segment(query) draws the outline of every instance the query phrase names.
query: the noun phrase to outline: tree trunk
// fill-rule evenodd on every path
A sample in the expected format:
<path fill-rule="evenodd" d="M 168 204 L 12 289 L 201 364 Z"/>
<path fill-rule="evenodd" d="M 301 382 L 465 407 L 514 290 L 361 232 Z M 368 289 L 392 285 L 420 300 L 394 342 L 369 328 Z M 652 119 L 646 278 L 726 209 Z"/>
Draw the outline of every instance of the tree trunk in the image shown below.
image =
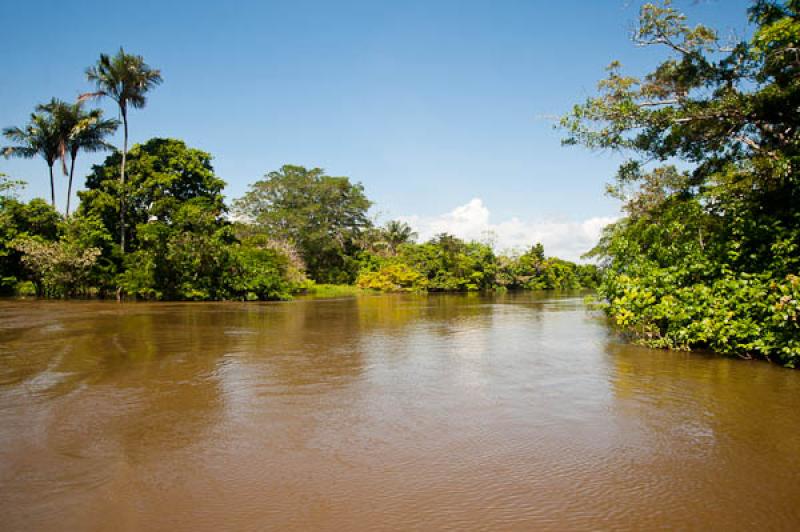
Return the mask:
<path fill-rule="evenodd" d="M 121 113 L 123 119 L 124 131 L 123 149 L 122 156 L 120 182 L 120 241 L 121 253 L 124 266 L 124 260 L 126 239 L 125 216 L 126 203 L 125 178 L 128 138 L 128 126 L 126 109 L 122 106 Z M 118 284 L 116 296 L 118 302 L 122 301 L 122 286 Z"/>
<path fill-rule="evenodd" d="M 125 110 L 122 110 L 122 115 L 124 127 L 124 137 L 122 157 L 120 183 L 121 183 L 120 194 L 120 226 L 121 234 L 120 239 L 121 251 L 124 256 L 125 250 L 126 239 L 125 222 L 126 194 L 125 190 L 126 176 L 126 165 L 128 138 L 128 129 L 127 114 Z"/>
<path fill-rule="evenodd" d="M 71 192 L 72 188 L 73 178 L 74 173 L 75 161 L 77 153 L 72 155 L 69 176 L 68 185 L 68 189 L 66 203 L 66 212 L 65 217 L 69 218 L 70 208 Z"/>
<path fill-rule="evenodd" d="M 53 166 L 51 163 L 49 166 L 49 173 L 51 192 L 51 204 L 54 210 L 56 207 L 55 198 L 54 183 L 53 170 Z"/>

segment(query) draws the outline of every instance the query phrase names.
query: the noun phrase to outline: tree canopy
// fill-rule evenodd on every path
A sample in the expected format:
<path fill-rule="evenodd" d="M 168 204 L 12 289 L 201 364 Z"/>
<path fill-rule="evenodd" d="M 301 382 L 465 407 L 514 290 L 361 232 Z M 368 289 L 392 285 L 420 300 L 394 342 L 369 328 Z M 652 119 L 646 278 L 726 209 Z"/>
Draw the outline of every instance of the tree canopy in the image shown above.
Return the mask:
<path fill-rule="evenodd" d="M 350 259 L 357 250 L 357 242 L 362 232 L 372 225 L 367 213 L 372 203 L 365 195 L 363 185 L 351 183 L 348 177 L 328 177 L 321 168 L 307 169 L 301 166 L 284 165 L 281 169 L 268 173 L 264 178 L 251 185 L 249 191 L 234 204 L 234 213 L 276 238 L 289 242 L 297 247 L 303 257 L 310 277 L 321 282 L 353 282 L 356 272 Z"/>
<path fill-rule="evenodd" d="M 156 138 L 133 147 L 128 155 L 128 180 L 124 185 L 126 197 L 126 227 L 129 249 L 134 250 L 139 247 L 138 226 L 151 221 L 171 222 L 182 204 L 190 200 L 203 197 L 209 208 L 220 216 L 226 211 L 222 193 L 225 183 L 213 170 L 210 154 L 187 146 L 182 140 Z M 118 240 L 121 229 L 119 213 L 120 203 L 118 199 L 123 185 L 119 179 L 121 153 L 115 152 L 105 159 L 103 164 L 94 166 L 86 181 L 86 190 L 79 193 L 81 201 L 80 209 L 83 213 L 95 215 L 102 220 L 107 230 Z"/>

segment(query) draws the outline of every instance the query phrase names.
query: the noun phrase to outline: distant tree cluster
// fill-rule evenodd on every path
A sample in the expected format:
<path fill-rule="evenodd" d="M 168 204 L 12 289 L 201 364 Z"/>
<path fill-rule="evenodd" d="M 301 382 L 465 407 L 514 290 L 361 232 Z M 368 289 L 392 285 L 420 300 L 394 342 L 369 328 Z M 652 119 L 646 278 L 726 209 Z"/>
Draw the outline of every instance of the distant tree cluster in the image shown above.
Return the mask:
<path fill-rule="evenodd" d="M 498 290 L 564 290 L 596 287 L 599 279 L 599 270 L 592 264 L 580 265 L 554 257 L 545 257 L 543 246 L 539 243 L 526 252 L 517 256 L 497 255 L 489 244 L 475 242 L 466 242 L 452 235 L 441 234 L 422 244 L 408 242 L 398 245 L 395 251 L 375 254 L 365 253 L 364 264 L 357 280 L 358 286 L 385 291 L 465 291 Z"/>

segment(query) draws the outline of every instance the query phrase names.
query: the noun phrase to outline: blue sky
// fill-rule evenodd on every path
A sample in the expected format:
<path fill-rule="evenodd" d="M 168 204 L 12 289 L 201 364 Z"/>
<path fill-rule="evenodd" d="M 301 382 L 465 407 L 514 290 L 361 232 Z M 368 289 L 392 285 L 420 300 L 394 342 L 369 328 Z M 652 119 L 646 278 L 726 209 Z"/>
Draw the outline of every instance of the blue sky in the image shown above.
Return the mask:
<path fill-rule="evenodd" d="M 618 205 L 602 193 L 618 162 L 612 155 L 562 147 L 550 120 L 591 94 L 606 64 L 619 58 L 630 72 L 640 73 L 659 56 L 655 51 L 636 48 L 628 40 L 640 3 L 629 0 L 361 1 L 207 2 L 51 2 L 2 0 L 5 21 L 0 50 L 3 80 L 0 84 L 0 126 L 22 125 L 35 105 L 54 96 L 69 100 L 90 89 L 83 72 L 103 52 L 112 53 L 121 45 L 163 71 L 164 83 L 151 94 L 147 107 L 130 116 L 133 143 L 157 136 L 182 138 L 190 145 L 213 153 L 216 171 L 229 184 L 225 192 L 231 199 L 245 193 L 248 184 L 285 163 L 324 167 L 331 175 L 345 175 L 363 183 L 381 220 L 400 216 L 414 223 L 423 235 L 443 227 L 471 238 L 487 227 L 500 234 L 501 245 L 517 245 L 527 238 L 551 241 L 549 251 L 575 257 L 604 221 L 617 215 Z M 694 20 L 725 30 L 746 31 L 745 0 L 679 0 L 674 3 Z M 23 197 L 48 196 L 46 165 L 41 161 L 0 160 L 0 171 L 29 182 Z M 103 157 L 84 155 L 78 165 L 79 187 L 90 165 Z M 59 179 L 58 201 L 63 206 L 66 179 Z M 110 101 L 99 104 L 115 115 Z M 546 232 L 557 225 L 558 238 Z"/>

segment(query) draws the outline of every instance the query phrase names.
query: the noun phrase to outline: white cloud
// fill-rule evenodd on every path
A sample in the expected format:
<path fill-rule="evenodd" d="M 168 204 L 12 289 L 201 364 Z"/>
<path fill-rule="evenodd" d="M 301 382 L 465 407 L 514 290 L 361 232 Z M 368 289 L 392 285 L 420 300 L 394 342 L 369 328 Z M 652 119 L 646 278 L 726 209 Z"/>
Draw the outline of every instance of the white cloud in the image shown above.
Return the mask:
<path fill-rule="evenodd" d="M 446 232 L 467 240 L 493 241 L 496 251 L 523 250 L 538 242 L 544 245 L 546 254 L 574 261 L 579 260 L 581 255 L 590 249 L 597 243 L 604 226 L 615 221 L 617 217 L 593 217 L 582 221 L 554 220 L 525 221 L 516 217 L 497 223 L 490 222 L 490 212 L 480 198 L 474 198 L 466 204 L 458 207 L 447 213 L 433 217 L 422 217 L 415 215 L 398 217 L 413 227 L 418 233 L 421 241 L 425 241 L 437 234 Z"/>

